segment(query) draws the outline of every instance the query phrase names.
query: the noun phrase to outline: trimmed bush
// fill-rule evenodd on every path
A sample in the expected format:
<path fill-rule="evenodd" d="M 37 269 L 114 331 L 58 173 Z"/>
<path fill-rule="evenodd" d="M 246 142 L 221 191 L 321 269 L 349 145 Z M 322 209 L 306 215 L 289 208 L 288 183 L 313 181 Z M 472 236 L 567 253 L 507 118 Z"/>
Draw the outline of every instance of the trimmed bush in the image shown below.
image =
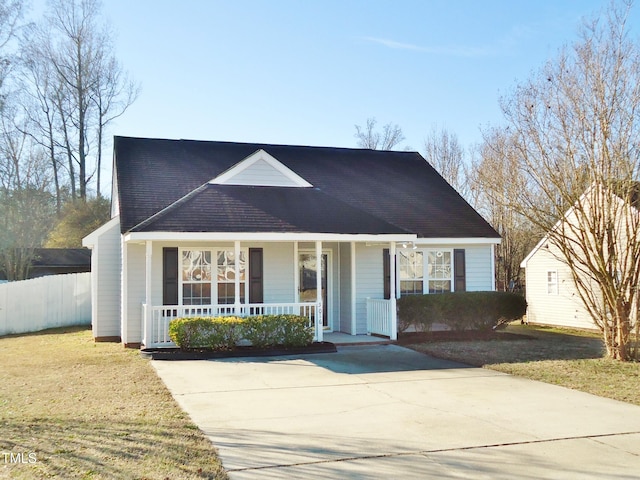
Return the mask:
<path fill-rule="evenodd" d="M 297 347 L 311 344 L 313 340 L 313 328 L 309 326 L 309 320 L 305 317 L 294 315 L 286 315 L 266 315 L 246 318 L 245 322 L 244 338 L 250 341 L 252 345 L 261 348 L 274 346 Z"/>
<path fill-rule="evenodd" d="M 238 342 L 242 339 L 244 318 L 231 317 L 192 317 L 180 318 L 172 320 L 169 326 L 169 336 L 174 343 L 184 350 L 203 348 L 215 350 L 230 350 L 234 348 Z"/>
<path fill-rule="evenodd" d="M 473 330 L 489 330 L 498 328 L 504 324 L 522 317 L 526 312 L 526 301 L 522 295 L 509 292 L 458 292 L 404 297 L 398 300 L 399 317 L 419 330 L 425 331 L 426 326 L 430 327 L 435 322 L 446 324 L 451 329 L 456 331 Z"/>
<path fill-rule="evenodd" d="M 436 311 L 434 310 L 435 304 L 434 302 L 425 301 L 423 295 L 408 295 L 397 300 L 398 316 L 398 331 L 403 332 L 413 326 L 417 332 L 426 332 L 430 331 L 435 320 L 438 316 Z"/>
<path fill-rule="evenodd" d="M 248 340 L 255 347 L 262 348 L 274 346 L 297 347 L 308 345 L 313 342 L 313 328 L 309 326 L 309 320 L 305 317 L 294 315 L 265 315 L 253 317 L 242 318 L 236 317 L 196 317 L 180 318 L 170 321 L 169 335 L 173 342 L 184 350 L 194 349 L 231 350 L 242 340 Z"/>

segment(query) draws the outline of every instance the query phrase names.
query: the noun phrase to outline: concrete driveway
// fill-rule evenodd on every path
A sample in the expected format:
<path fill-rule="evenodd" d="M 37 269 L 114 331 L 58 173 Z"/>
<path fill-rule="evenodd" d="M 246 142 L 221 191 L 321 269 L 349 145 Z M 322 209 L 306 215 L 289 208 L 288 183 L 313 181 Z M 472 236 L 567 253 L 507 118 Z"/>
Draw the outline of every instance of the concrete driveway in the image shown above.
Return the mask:
<path fill-rule="evenodd" d="M 636 479 L 640 477 L 640 407 L 495 372 L 439 360 L 393 345 L 340 347 L 337 353 L 299 356 L 175 362 L 151 362 L 180 405 L 217 447 L 230 479 L 389 479 L 461 478 L 478 479 Z"/>

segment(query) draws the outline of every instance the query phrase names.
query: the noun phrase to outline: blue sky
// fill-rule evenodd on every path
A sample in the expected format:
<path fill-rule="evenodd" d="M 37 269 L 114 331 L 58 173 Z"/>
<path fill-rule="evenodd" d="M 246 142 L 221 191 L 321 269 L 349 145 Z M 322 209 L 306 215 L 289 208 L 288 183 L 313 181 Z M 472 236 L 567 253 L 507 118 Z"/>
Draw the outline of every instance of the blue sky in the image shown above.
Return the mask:
<path fill-rule="evenodd" d="M 574 40 L 581 17 L 592 15 L 608 4 L 608 0 L 448 0 L 394 1 L 372 0 L 209 0 L 104 0 L 103 10 L 117 35 L 115 46 L 118 59 L 143 88 L 137 102 L 112 126 L 111 135 L 355 147 L 354 124 L 364 125 L 368 117 L 376 117 L 380 125 L 390 122 L 400 125 L 406 138 L 401 146 L 423 151 L 424 139 L 434 126 L 456 133 L 464 148 L 481 141 L 480 127 L 503 122 L 497 100 L 554 55 L 563 44 Z M 632 32 L 637 35 L 639 13 L 635 7 Z"/>

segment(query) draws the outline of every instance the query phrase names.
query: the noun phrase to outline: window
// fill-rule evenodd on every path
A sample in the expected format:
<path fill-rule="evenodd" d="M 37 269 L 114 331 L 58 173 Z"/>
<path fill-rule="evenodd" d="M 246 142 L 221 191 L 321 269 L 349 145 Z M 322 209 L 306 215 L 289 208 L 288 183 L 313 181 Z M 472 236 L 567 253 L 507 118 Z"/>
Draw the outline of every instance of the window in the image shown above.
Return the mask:
<path fill-rule="evenodd" d="M 415 294 L 452 292 L 453 286 L 453 250 L 446 250 L 398 250 L 398 273 L 401 296 Z M 425 266 L 425 255 L 427 261 Z"/>
<path fill-rule="evenodd" d="M 547 274 L 547 293 L 550 295 L 556 295 L 558 294 L 558 290 L 557 271 L 548 271 Z"/>
<path fill-rule="evenodd" d="M 428 280 L 429 293 L 439 293 L 450 292 L 452 289 L 452 252 L 444 250 L 428 251 Z"/>
<path fill-rule="evenodd" d="M 236 266 L 235 251 L 222 249 L 214 250 L 204 249 L 200 250 L 182 250 L 181 255 L 181 283 L 182 305 L 235 304 L 235 270 Z M 240 287 L 240 303 L 245 303 L 246 267 L 246 250 L 242 250 L 238 259 Z M 212 269 L 212 258 L 216 258 L 215 275 Z"/>
<path fill-rule="evenodd" d="M 181 276 L 182 282 L 182 305 L 211 305 L 211 252 L 204 250 L 189 250 L 182 252 Z"/>
<path fill-rule="evenodd" d="M 399 269 L 400 291 L 401 295 L 423 294 L 424 282 L 424 274 L 423 251 L 404 251 L 400 250 L 398 253 L 399 261 Z"/>
<path fill-rule="evenodd" d="M 223 250 L 217 251 L 217 304 L 231 304 L 235 303 L 235 251 Z M 240 293 L 240 303 L 244 303 L 245 299 L 246 267 L 246 256 L 244 251 L 241 250 L 239 260 Z"/>

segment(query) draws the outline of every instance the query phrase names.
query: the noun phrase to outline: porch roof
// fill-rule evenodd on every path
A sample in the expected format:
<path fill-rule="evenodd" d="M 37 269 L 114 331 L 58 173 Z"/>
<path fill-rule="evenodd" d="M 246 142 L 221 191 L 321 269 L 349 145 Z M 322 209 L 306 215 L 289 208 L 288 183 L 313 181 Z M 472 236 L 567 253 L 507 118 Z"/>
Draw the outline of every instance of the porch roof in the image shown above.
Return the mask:
<path fill-rule="evenodd" d="M 131 229 L 131 232 L 148 232 L 155 231 L 180 232 L 293 232 L 351 234 L 407 234 L 411 233 L 369 213 L 330 196 L 315 188 L 295 189 L 297 188 L 218 185 L 206 184 L 167 208 Z"/>

